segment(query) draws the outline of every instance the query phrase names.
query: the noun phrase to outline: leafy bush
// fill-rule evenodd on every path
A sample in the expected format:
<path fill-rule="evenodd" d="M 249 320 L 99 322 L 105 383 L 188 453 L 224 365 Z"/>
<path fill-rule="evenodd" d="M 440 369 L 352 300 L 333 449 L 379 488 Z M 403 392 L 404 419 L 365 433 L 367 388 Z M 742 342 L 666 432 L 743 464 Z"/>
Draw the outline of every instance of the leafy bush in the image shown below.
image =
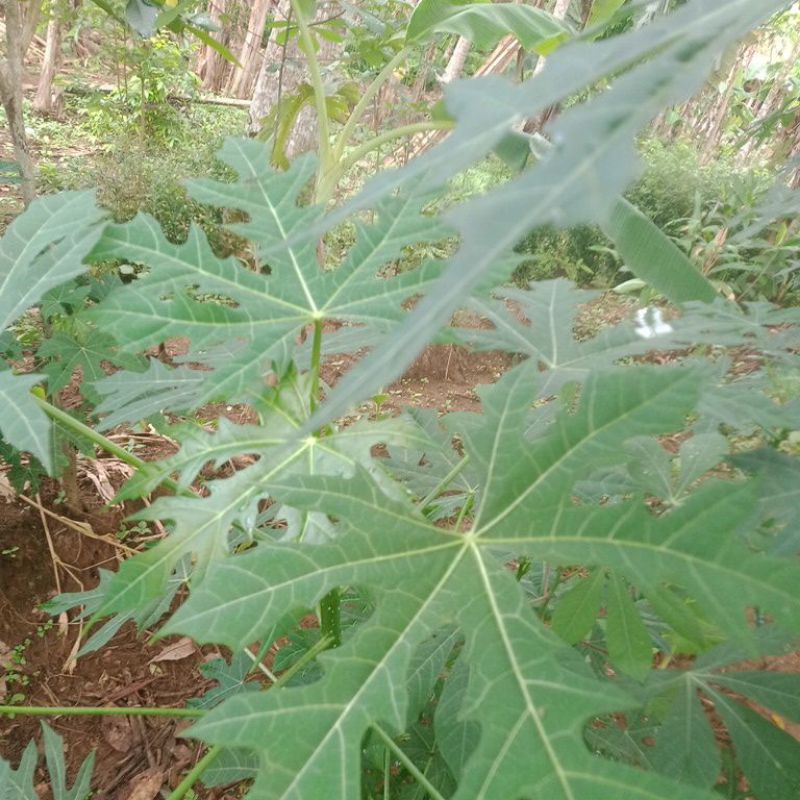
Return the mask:
<path fill-rule="evenodd" d="M 191 132 L 178 146 L 170 147 L 141 138 L 136 132 L 128 132 L 112 139 L 103 152 L 90 160 L 81 158 L 49 167 L 45 163 L 41 170 L 41 189 L 46 192 L 96 187 L 99 202 L 118 221 L 130 220 L 139 211 L 153 214 L 171 241 L 179 241 L 185 238 L 191 224 L 199 224 L 210 238 L 215 251 L 229 254 L 240 244 L 222 229 L 223 214 L 219 211 L 194 201 L 187 195 L 184 185 L 186 179 L 197 175 L 222 176 L 227 174 L 224 167 L 216 158 L 216 152 L 225 135 L 239 130 L 242 122 L 241 113 L 194 108 L 182 124 Z"/>
<path fill-rule="evenodd" d="M 124 81 L 112 92 L 93 96 L 83 109 L 84 127 L 93 138 L 100 140 L 116 139 L 134 128 L 141 140 L 162 146 L 174 146 L 182 144 L 191 138 L 192 132 L 187 124 L 182 101 L 173 99 L 173 94 L 190 99 L 197 93 L 199 79 L 186 65 L 192 53 L 192 46 L 181 43 L 166 33 L 160 33 L 145 41 L 137 40 L 133 46 L 125 45 L 109 48 L 115 71 L 121 65 L 126 74 Z"/>
<path fill-rule="evenodd" d="M 627 194 L 628 198 L 661 228 L 674 233 L 677 225 L 694 215 L 698 207 L 702 209 L 728 202 L 742 171 L 723 159 L 718 159 L 703 165 L 696 146 L 681 141 L 665 143 L 650 138 L 641 145 L 641 152 L 645 165 L 642 176 Z"/>
<path fill-rule="evenodd" d="M 739 214 L 743 207 L 753 206 L 757 198 L 770 184 L 770 176 L 757 172 L 745 172 L 723 158 L 702 166 L 696 147 L 684 142 L 665 143 L 651 138 L 640 145 L 640 154 L 644 162 L 643 173 L 625 196 L 661 229 L 669 233 L 689 252 L 701 242 L 691 234 L 690 226 L 701 224 L 703 219 L 725 215 L 731 218 Z M 562 230 L 553 228 L 537 230 L 527 236 L 517 250 L 526 258 L 518 269 L 516 279 L 523 285 L 528 281 L 562 276 L 581 283 L 608 286 L 620 280 L 619 268 L 621 264 L 608 239 L 597 226 L 584 225 Z"/>
<path fill-rule="evenodd" d="M 727 433 L 775 443 L 800 425 L 797 403 L 772 400 L 771 373 L 798 373 L 798 312 L 758 304 L 741 308 L 716 297 L 713 287 L 620 197 L 631 179 L 634 138 L 663 105 L 677 102 L 710 69 L 719 53 L 782 5 L 778 0 L 694 0 L 670 16 L 599 44 L 583 40 L 555 53 L 531 86 L 492 81 L 459 83 L 449 93 L 459 123 L 453 136 L 401 171 L 377 176 L 343 210 L 299 202 L 318 167 L 309 156 L 277 174 L 259 142 L 231 140 L 222 152 L 235 180 L 193 180 L 189 196 L 236 212 L 232 233 L 250 240 L 257 269 L 214 255 L 202 231 L 193 227 L 185 242 L 170 242 L 150 215 L 105 226 L 86 194 L 46 198 L 17 220 L 0 247 L 0 322 L 11 323 L 46 291 L 84 270 L 86 257 L 147 266 L 138 279 L 109 293 L 87 315 L 101 331 L 114 330 L 122 352 L 136 354 L 175 335 L 192 341 L 186 364 L 123 371 L 97 380 L 99 427 L 194 409 L 212 400 L 249 403 L 259 424 L 220 421 L 217 430 L 178 429 L 179 452 L 138 468 L 121 499 L 169 489 L 137 518 L 162 520 L 170 535 L 128 561 L 89 595 L 57 599 L 56 606 L 75 603 L 114 631 L 127 618 L 149 625 L 167 611 L 180 583 L 189 582 L 190 596 L 159 629 L 231 648 L 232 660 L 212 670 L 231 691 L 206 696 L 189 733 L 211 747 L 192 776 L 213 785 L 215 763 L 252 780 L 251 797 L 314 800 L 371 796 L 502 800 L 549 796 L 563 800 L 710 800 L 724 759 L 702 701 L 712 703 L 733 744 L 733 758 L 759 800 L 796 799 L 800 745 L 774 721 L 799 718 L 797 676 L 753 671 L 742 661 L 792 648 L 800 627 L 796 458 L 765 447 L 732 455 Z M 574 335 L 579 309 L 594 296 L 562 281 L 542 282 L 525 291 L 506 288 L 514 246 L 532 227 L 599 223 L 636 273 L 677 304 L 681 316 L 665 321 L 659 309 L 642 309 L 636 320 L 578 342 Z M 482 413 L 409 414 L 348 425 L 342 416 L 396 378 L 462 306 L 495 324 L 444 333 L 475 348 L 511 351 L 519 361 L 497 384 L 480 389 Z M 534 168 L 439 217 L 425 211 L 449 178 L 498 147 L 520 119 L 614 75 L 614 87 L 565 112 L 553 127 L 554 148 Z M 48 414 L 73 425 L 28 392 L 42 377 L 0 371 L 3 437 L 51 465 Z M 285 672 L 271 688 L 246 686 L 245 650 L 262 653 L 292 630 Z M 446 264 L 432 260 L 398 275 L 387 269 L 410 246 L 456 234 L 461 246 Z M 347 219 L 353 220 L 356 241 L 335 269 L 319 268 L 318 238 Z M 334 388 L 322 387 L 322 358 L 372 348 Z M 209 480 L 202 495 L 190 489 L 202 468 L 249 456 L 232 477 Z M 730 370 L 724 347 L 758 352 L 766 368 L 747 374 Z M 297 633 L 297 620 L 316 610 L 320 634 Z M 646 365 L 652 351 L 673 351 L 671 366 Z M 114 446 L 95 430 L 95 443 Z"/>

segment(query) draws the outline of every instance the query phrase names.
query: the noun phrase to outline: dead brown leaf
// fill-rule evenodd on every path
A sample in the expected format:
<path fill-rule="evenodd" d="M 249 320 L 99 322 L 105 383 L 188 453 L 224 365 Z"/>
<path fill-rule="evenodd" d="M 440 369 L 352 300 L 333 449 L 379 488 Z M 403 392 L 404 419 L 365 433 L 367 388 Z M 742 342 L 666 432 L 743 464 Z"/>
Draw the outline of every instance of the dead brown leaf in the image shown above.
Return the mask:
<path fill-rule="evenodd" d="M 197 652 L 197 646 L 189 637 L 183 637 L 182 638 L 168 645 L 157 655 L 150 660 L 149 664 L 165 661 L 176 661 L 184 659 L 191 656 Z"/>
<path fill-rule="evenodd" d="M 157 768 L 151 768 L 134 777 L 128 784 L 126 788 L 119 794 L 119 800 L 154 800 L 158 795 L 163 784 L 164 776 L 163 772 Z"/>
<path fill-rule="evenodd" d="M 133 743 L 133 731 L 130 723 L 127 718 L 114 716 L 115 717 L 103 717 L 101 723 L 101 729 L 104 738 L 113 749 L 121 753 L 127 753 L 130 749 Z"/>

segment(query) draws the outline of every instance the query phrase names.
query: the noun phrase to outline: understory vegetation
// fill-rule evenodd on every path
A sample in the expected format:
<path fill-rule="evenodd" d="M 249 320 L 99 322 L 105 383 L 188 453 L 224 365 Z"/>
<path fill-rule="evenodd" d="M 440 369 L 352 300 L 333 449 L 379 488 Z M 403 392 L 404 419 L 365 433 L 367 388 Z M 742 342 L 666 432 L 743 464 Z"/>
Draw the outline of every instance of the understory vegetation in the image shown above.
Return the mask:
<path fill-rule="evenodd" d="M 199 688 L 164 702 L 122 704 L 135 680 L 119 676 L 110 702 L 62 706 L 37 693 L 25 661 L 32 639 L 0 644 L 1 724 L 46 716 L 37 737 L 0 757 L 0 797 L 36 800 L 43 785 L 54 800 L 80 800 L 102 791 L 93 754 L 79 765 L 58 724 L 75 716 L 186 720 L 187 757 L 165 764 L 147 748 L 150 784 L 126 783 L 129 798 L 246 797 L 261 800 L 540 800 L 795 800 L 800 794 L 800 339 L 797 174 L 777 112 L 794 125 L 793 74 L 762 68 L 749 50 L 749 83 L 727 64 L 740 42 L 772 41 L 799 12 L 785 0 L 694 0 L 660 3 L 505 4 L 448 2 L 290 3 L 282 21 L 274 7 L 261 47 L 296 48 L 304 80 L 276 102 L 259 135 L 245 136 L 243 107 L 203 105 L 200 78 L 186 66 L 201 45 L 235 60 L 220 29 L 200 19 L 203 3 L 96 3 L 89 18 L 100 30 L 123 31 L 91 63 L 126 65 L 125 81 L 68 97 L 60 119 L 30 116 L 26 135 L 38 160 L 35 198 L 23 209 L 11 191 L 2 196 L 8 223 L 0 242 L 2 494 L 40 512 L 56 577 L 39 636 L 69 639 L 69 672 L 84 658 L 113 651 L 115 638 L 133 622 L 143 645 L 177 649 L 144 662 L 154 677 L 161 662 L 197 655 Z M 112 490 L 98 516 L 120 506 L 128 516 L 111 535 L 120 558 L 93 563 L 92 585 L 59 584 L 72 559 L 57 553 L 45 516 L 96 539 L 79 489 L 78 466 L 112 457 L 120 480 L 95 471 L 93 483 Z M 409 402 L 396 387 L 433 352 L 450 359 L 489 359 L 488 377 L 462 405 Z M 441 103 L 426 68 L 463 41 L 473 43 L 466 69 L 476 71 L 505 41 L 515 47 L 508 71 L 448 82 Z M 717 116 L 718 94 L 728 102 L 707 153 L 695 121 Z M 12 573 L 17 554 L 0 529 L 0 576 Z M 317 137 L 305 153 L 291 150 L 306 125 Z M 776 76 L 786 100 L 780 108 L 763 81 Z M 745 112 L 756 95 L 771 109 L 764 119 Z M 14 747 L 15 727 L 0 728 L 0 746 Z M 137 450 L 142 437 L 158 438 L 154 452 Z M 328 62 L 321 55 L 331 42 L 344 49 Z"/>

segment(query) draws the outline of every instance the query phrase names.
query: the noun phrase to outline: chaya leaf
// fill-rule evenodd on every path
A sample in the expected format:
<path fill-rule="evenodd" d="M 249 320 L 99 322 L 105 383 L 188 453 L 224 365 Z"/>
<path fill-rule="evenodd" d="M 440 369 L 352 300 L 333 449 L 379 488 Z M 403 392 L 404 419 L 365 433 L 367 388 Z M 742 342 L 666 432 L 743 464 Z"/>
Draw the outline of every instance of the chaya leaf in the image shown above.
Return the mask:
<path fill-rule="evenodd" d="M 513 126 L 587 84 L 595 86 L 600 79 L 645 59 L 615 79 L 611 88 L 561 114 L 550 131 L 555 146 L 534 167 L 500 187 L 450 213 L 448 220 L 462 237 L 461 249 L 451 260 L 443 278 L 412 311 L 402 326 L 385 339 L 341 382 L 309 425 L 309 431 L 346 412 L 350 405 L 370 395 L 399 375 L 467 297 L 482 287 L 488 274 L 533 227 L 549 224 L 562 226 L 607 220 L 616 205 L 616 198 L 636 175 L 634 140 L 638 132 L 660 109 L 694 93 L 725 48 L 786 4 L 777 0 L 697 0 L 641 29 L 588 46 L 568 45 L 554 53 L 539 76 L 515 89 L 503 83 L 471 82 L 449 94 L 449 109 L 459 122 L 455 132 L 441 147 L 421 157 L 409 171 L 380 179 L 362 191 L 358 204 L 370 203 L 370 199 L 414 175 L 426 174 L 429 181 L 443 180 L 496 146 Z"/>
<path fill-rule="evenodd" d="M 597 465 L 625 457 L 618 444 L 628 435 L 655 434 L 679 427 L 697 399 L 702 378 L 692 371 L 637 368 L 598 375 L 583 386 L 577 410 L 565 409 L 544 434 L 528 444 L 518 433 L 539 378 L 535 363 L 513 370 L 495 388 L 483 392 L 485 423 L 460 414 L 450 420 L 484 476 L 485 490 L 468 531 L 445 530 L 429 523 L 407 499 L 388 497 L 362 469 L 354 479 L 294 476 L 264 479 L 273 495 L 293 507 L 325 512 L 337 519 L 342 530 L 331 545 L 264 544 L 214 565 L 166 629 L 237 648 L 260 638 L 290 608 L 312 608 L 335 586 L 361 586 L 376 598 L 376 613 L 340 648 L 321 657 L 325 675 L 312 685 L 238 697 L 221 705 L 192 730 L 201 740 L 259 751 L 262 765 L 252 793 L 257 798 L 328 798 L 333 784 L 342 797 L 358 796 L 360 746 L 368 727 L 377 723 L 395 735 L 411 724 L 406 681 L 414 649 L 445 624 L 457 624 L 466 642 L 461 656 L 470 671 L 460 719 L 480 725 L 480 735 L 461 772 L 456 798 L 547 797 L 616 800 L 622 795 L 634 798 L 708 797 L 664 779 L 590 757 L 583 741 L 583 723 L 607 709 L 621 710 L 628 703 L 615 687 L 592 677 L 582 660 L 539 621 L 504 561 L 509 550 L 558 565 L 580 563 L 616 571 L 643 593 L 666 584 L 684 585 L 716 625 L 735 636 L 748 637 L 743 625 L 748 607 L 757 605 L 794 630 L 800 628 L 797 565 L 750 553 L 736 533 L 757 501 L 750 485 L 707 484 L 680 508 L 657 519 L 641 501 L 606 508 L 573 506 L 568 499 L 575 480 Z"/>
<path fill-rule="evenodd" d="M 400 198 L 388 198 L 378 206 L 374 223 L 356 223 L 356 244 L 337 269 L 321 269 L 315 241 L 297 246 L 287 243 L 315 224 L 322 214 L 321 207 L 297 205 L 317 167 L 312 157 L 299 158 L 285 174 L 269 168 L 264 145 L 251 140 L 228 140 L 219 156 L 240 175 L 237 183 L 197 180 L 188 185 L 190 194 L 196 200 L 242 211 L 250 220 L 230 225 L 232 231 L 253 241 L 262 271 L 253 272 L 233 259 L 217 259 L 200 229 L 192 228 L 185 244 L 168 243 L 154 219 L 141 215 L 127 225 L 109 226 L 92 256 L 97 260 L 120 259 L 150 268 L 139 279 L 112 292 L 90 315 L 102 325 L 112 325 L 123 349 L 137 352 L 175 336 L 191 339 L 190 361 L 206 363 L 208 349 L 224 344 L 231 345 L 227 361 L 213 363 L 214 371 L 202 373 L 204 380 L 191 405 L 192 409 L 212 400 L 251 401 L 265 391 L 264 378 L 276 362 L 284 365 L 295 349 L 296 340 L 306 326 L 334 320 L 372 329 L 373 337 L 386 332 L 405 316 L 403 302 L 426 288 L 438 275 L 441 267 L 433 261 L 391 278 L 381 273 L 413 243 L 439 240 L 450 233 L 436 217 L 422 213 L 432 198 L 420 189 Z"/>
<path fill-rule="evenodd" d="M 42 723 L 45 758 L 53 800 L 84 800 L 91 792 L 90 785 L 94 763 L 94 753 L 90 754 L 81 766 L 72 788 L 68 788 L 66 771 L 64 743 L 62 737 L 53 731 L 46 723 Z M 38 795 L 34 786 L 34 779 L 38 756 L 36 745 L 32 740 L 24 751 L 17 770 L 13 770 L 8 762 L 0 757 L 0 786 L 3 790 L 3 797 L 12 800 L 38 800 Z"/>

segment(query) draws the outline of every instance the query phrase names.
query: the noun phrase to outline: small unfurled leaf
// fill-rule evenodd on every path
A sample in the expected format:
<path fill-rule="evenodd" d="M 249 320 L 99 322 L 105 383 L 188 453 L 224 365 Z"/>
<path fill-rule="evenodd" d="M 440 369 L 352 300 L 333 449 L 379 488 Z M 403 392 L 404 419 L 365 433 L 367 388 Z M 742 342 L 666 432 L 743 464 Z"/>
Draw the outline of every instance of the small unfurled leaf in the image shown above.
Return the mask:
<path fill-rule="evenodd" d="M 559 600 L 552 618 L 552 629 L 565 641 L 570 644 L 574 644 L 580 641 L 591 629 L 595 622 L 602 603 L 603 591 L 606 579 L 602 570 L 598 570 L 583 578 L 577 578 L 572 587 Z"/>
<path fill-rule="evenodd" d="M 621 671 L 641 681 L 649 672 L 652 665 L 652 654 L 653 648 L 650 636 L 632 600 L 629 587 L 624 580 L 612 573 L 609 578 L 607 609 L 605 635 L 612 664 Z"/>

